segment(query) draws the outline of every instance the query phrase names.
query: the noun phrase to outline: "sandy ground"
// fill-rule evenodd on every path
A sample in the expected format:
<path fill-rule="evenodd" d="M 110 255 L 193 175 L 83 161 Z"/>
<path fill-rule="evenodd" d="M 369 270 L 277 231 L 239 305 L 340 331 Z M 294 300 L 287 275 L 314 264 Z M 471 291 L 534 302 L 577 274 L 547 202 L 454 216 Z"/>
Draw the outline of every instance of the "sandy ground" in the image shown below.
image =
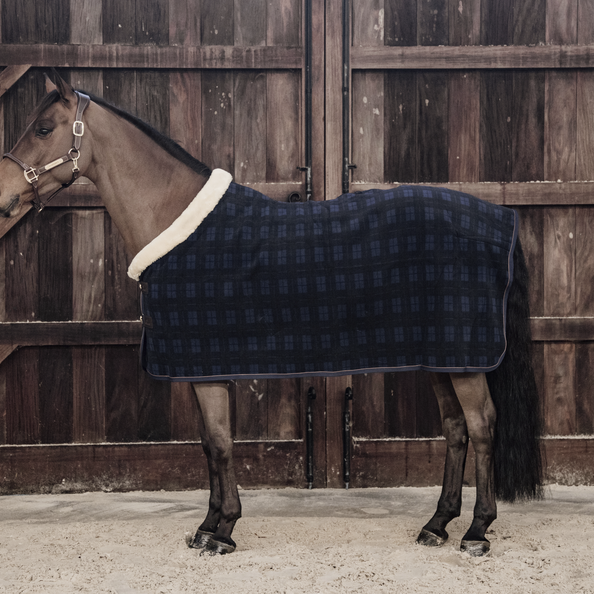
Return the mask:
<path fill-rule="evenodd" d="M 206 510 L 207 492 L 99 493 L 0 497 L 0 592 L 57 594 L 84 593 L 140 594 L 179 593 L 294 594 L 339 593 L 514 593 L 594 593 L 593 547 L 594 543 L 594 487 L 549 487 L 546 501 L 512 506 L 499 504 L 499 517 L 488 534 L 493 549 L 487 558 L 472 558 L 458 551 L 459 541 L 470 522 L 475 491 L 465 490 L 463 516 L 449 525 L 450 539 L 442 548 L 431 549 L 414 544 L 421 525 L 432 515 L 440 490 L 436 488 L 410 489 L 242 491 L 244 514 L 233 533 L 238 544 L 237 552 L 224 557 L 208 557 L 186 547 L 184 533 L 193 532 Z"/>

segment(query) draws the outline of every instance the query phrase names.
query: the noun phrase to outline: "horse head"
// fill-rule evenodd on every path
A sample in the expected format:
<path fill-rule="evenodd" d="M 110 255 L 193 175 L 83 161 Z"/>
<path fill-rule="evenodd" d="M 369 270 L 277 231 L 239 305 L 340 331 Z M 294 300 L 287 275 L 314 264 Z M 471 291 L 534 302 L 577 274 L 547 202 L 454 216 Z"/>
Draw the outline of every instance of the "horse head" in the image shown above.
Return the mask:
<path fill-rule="evenodd" d="M 24 203 L 32 202 L 39 211 L 44 207 L 39 195 L 53 195 L 73 182 L 78 176 L 82 175 L 90 162 L 90 154 L 81 153 L 80 148 L 84 127 L 82 120 L 82 113 L 88 104 L 90 99 L 85 95 L 74 91 L 71 86 L 56 74 L 55 84 L 46 76 L 46 95 L 30 117 L 27 128 L 10 153 L 6 153 L 0 164 L 0 214 L 6 217 L 17 215 Z"/>

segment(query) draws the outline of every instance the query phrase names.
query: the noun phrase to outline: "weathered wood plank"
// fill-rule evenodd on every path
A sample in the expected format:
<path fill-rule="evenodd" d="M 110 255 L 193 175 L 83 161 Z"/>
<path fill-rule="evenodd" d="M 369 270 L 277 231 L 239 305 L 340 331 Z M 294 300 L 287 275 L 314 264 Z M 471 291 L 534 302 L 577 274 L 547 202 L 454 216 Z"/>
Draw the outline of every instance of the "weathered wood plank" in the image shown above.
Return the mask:
<path fill-rule="evenodd" d="M 39 395 L 40 417 L 40 441 L 45 444 L 56 443 L 71 443 L 73 436 L 73 418 L 72 353 L 70 348 L 62 347 L 51 347 L 47 349 L 39 349 Z"/>
<path fill-rule="evenodd" d="M 144 441 L 169 441 L 171 437 L 171 383 L 154 380 L 143 371 L 137 368 L 139 375 L 138 432 L 138 439 Z"/>
<path fill-rule="evenodd" d="M 105 441 L 106 402 L 105 397 L 105 347 L 91 346 L 93 347 L 77 347 L 72 350 L 73 417 L 73 430 L 72 441 L 79 443 L 97 443 Z"/>
<path fill-rule="evenodd" d="M 548 0 L 523 0 L 513 2 L 513 45 L 529 45 L 544 44 L 546 39 L 546 17 L 548 5 Z M 501 1 L 497 0 L 497 4 Z"/>
<path fill-rule="evenodd" d="M 432 46 L 447 45 L 449 41 L 448 0 L 426 0 L 417 3 L 417 41 L 420 46 Z"/>
<path fill-rule="evenodd" d="M 103 14 L 102 13 L 103 38 L 103 44 L 122 44 L 131 45 L 135 43 L 136 39 L 135 23 L 136 21 L 136 0 L 102 0 Z"/>
<path fill-rule="evenodd" d="M 39 385 L 39 348 L 29 348 L 20 350 L 5 363 L 9 368 L 6 384 L 6 442 L 12 444 L 31 444 L 38 443 L 41 437 L 40 426 Z"/>
<path fill-rule="evenodd" d="M 131 348 L 126 346 L 111 347 L 105 349 L 105 439 L 110 442 L 129 442 L 138 440 L 139 408 L 138 397 L 139 387 L 138 380 L 139 356 L 138 347 Z"/>
<path fill-rule="evenodd" d="M 203 128 L 202 135 L 202 149 L 203 161 L 211 167 L 219 167 L 229 171 L 234 171 L 234 133 L 233 108 L 234 100 L 233 73 L 222 71 L 214 72 L 208 71 L 202 73 L 202 124 Z"/>
<path fill-rule="evenodd" d="M 576 267 L 575 252 L 576 209 L 571 207 L 569 208 L 550 208 L 545 211 L 544 218 L 544 315 L 549 316 L 571 316 L 576 314 L 576 302 L 575 271 Z"/>
<path fill-rule="evenodd" d="M 594 71 L 577 72 L 577 145 L 576 180 L 594 180 L 594 160 L 590 157 L 594 152 Z"/>
<path fill-rule="evenodd" d="M 169 44 L 169 0 L 136 0 L 135 39 L 136 45 L 149 44 L 164 46 Z"/>
<path fill-rule="evenodd" d="M 352 181 L 380 182 L 384 181 L 384 76 L 382 72 L 355 71 L 352 77 L 353 84 L 352 103 L 352 158 L 357 167 L 353 172 Z"/>
<path fill-rule="evenodd" d="M 594 317 L 532 317 L 531 321 L 532 337 L 533 341 L 541 341 L 546 343 L 553 342 L 584 342 L 594 340 Z"/>
<path fill-rule="evenodd" d="M 179 144 L 194 157 L 201 160 L 202 138 L 202 124 L 201 120 L 202 108 L 201 76 L 199 72 L 189 71 L 185 72 L 173 70 L 170 74 L 170 112 L 169 116 L 170 124 L 170 137 Z"/>
<path fill-rule="evenodd" d="M 5 311 L 6 319 L 12 321 L 33 321 L 38 319 L 39 303 L 38 299 L 39 255 L 39 244 L 35 241 L 31 241 L 31 237 L 35 237 L 40 223 L 39 219 L 33 216 L 29 216 L 20 221 L 19 225 L 7 236 L 5 245 L 6 267 Z"/>
<path fill-rule="evenodd" d="M 104 320 L 138 320 L 140 315 L 140 309 L 138 285 L 127 274 L 127 270 L 131 261 L 131 257 L 127 252 L 122 238 L 109 215 L 105 212 L 104 225 L 105 250 L 104 277 L 105 291 Z"/>
<path fill-rule="evenodd" d="M 235 163 L 234 178 L 238 183 L 259 182 L 266 180 L 266 165 L 267 151 L 266 147 L 267 131 L 267 74 L 257 71 L 236 72 L 234 86 L 234 131 Z M 276 115 L 282 107 L 282 103 L 278 103 Z M 275 101 L 281 100 L 275 97 Z"/>
<path fill-rule="evenodd" d="M 449 181 L 479 182 L 480 167 L 479 133 L 480 129 L 480 77 L 478 72 L 452 72 L 449 76 L 449 103 L 448 126 L 449 147 L 448 158 Z"/>
<path fill-rule="evenodd" d="M 271 182 L 294 181 L 301 181 L 302 175 L 298 169 L 302 164 L 302 132 L 300 112 L 300 97 L 301 81 L 295 73 L 289 72 L 269 72 L 267 76 L 266 125 L 266 181 Z"/>
<path fill-rule="evenodd" d="M 139 344 L 140 340 L 142 327 L 139 319 L 134 321 L 96 322 L 7 322 L 0 324 L 0 345 L 19 346 L 48 346 L 52 345 L 59 346 L 95 345 Z"/>
<path fill-rule="evenodd" d="M 578 20 L 578 8 L 579 2 L 568 2 L 565 0 L 547 0 L 546 11 L 546 44 L 573 44 L 577 43 Z"/>
<path fill-rule="evenodd" d="M 418 178 L 419 182 L 448 182 L 448 74 L 444 72 L 419 72 L 418 77 L 418 133 L 417 146 Z"/>
<path fill-rule="evenodd" d="M 416 391 L 416 372 L 411 372 L 385 374 L 384 400 L 385 420 L 385 435 L 392 437 L 417 438 Z"/>
<path fill-rule="evenodd" d="M 171 384 L 171 439 L 175 441 L 200 441 L 199 429 L 200 415 L 195 394 L 191 384 L 186 382 L 177 382 Z"/>
<path fill-rule="evenodd" d="M 195 46 L 200 45 L 201 38 L 200 37 L 201 22 L 200 15 L 200 0 L 169 0 L 169 44 L 173 46 Z"/>
<path fill-rule="evenodd" d="M 231 69 L 246 68 L 269 69 L 284 69 L 301 68 L 303 61 L 303 49 L 299 47 L 277 46 L 266 46 L 244 47 L 229 45 L 178 46 L 126 45 L 122 41 L 111 43 L 104 39 L 104 45 L 75 45 L 63 44 L 59 45 L 41 44 L 29 45 L 12 43 L 0 45 L 0 66 L 6 66 L 30 64 L 37 67 L 47 67 L 161 69 Z"/>
<path fill-rule="evenodd" d="M 263 46 L 267 45 L 267 25 L 268 21 L 267 16 L 267 0 L 253 0 L 248 3 L 241 0 L 235 0 L 234 5 L 234 45 L 241 46 Z"/>
<path fill-rule="evenodd" d="M 513 207 L 520 206 L 553 206 L 590 205 L 594 203 L 594 197 L 593 192 L 594 186 L 593 182 L 574 182 L 564 183 L 542 182 L 514 183 L 480 182 L 447 182 L 449 183 L 426 184 L 432 186 L 448 188 L 474 195 L 486 201 Z M 397 184 L 361 182 L 354 184 L 356 191 L 363 191 L 373 188 L 387 189 L 394 188 Z"/>
<path fill-rule="evenodd" d="M 594 42 L 594 3 L 590 0 L 580 0 L 578 4 L 578 23 L 577 44 L 589 44 Z"/>
<path fill-rule="evenodd" d="M 385 33 L 385 45 L 390 46 L 417 46 L 417 0 L 390 0 L 385 3 L 384 9 Z"/>
<path fill-rule="evenodd" d="M 72 319 L 76 321 L 99 321 L 104 319 L 105 311 L 105 257 L 104 212 L 100 210 L 81 210 L 72 213 Z"/>
<path fill-rule="evenodd" d="M 481 44 L 486 46 L 509 45 L 513 45 L 514 9 L 514 0 L 481 0 Z"/>
<path fill-rule="evenodd" d="M 594 47 L 591 43 L 587 45 L 499 46 L 445 46 L 441 47 L 423 46 L 404 47 L 384 46 L 373 46 L 353 47 L 351 54 L 351 66 L 355 69 L 516 69 L 591 68 L 594 63 Z M 31 63 L 36 63 L 31 59 Z"/>
<path fill-rule="evenodd" d="M 576 264 L 575 276 L 576 292 L 576 315 L 581 316 L 594 316 L 594 283 L 592 282 L 594 278 L 594 259 L 592 255 L 594 251 L 594 212 L 592 208 L 576 208 L 575 252 L 576 252 L 575 260 Z"/>
<path fill-rule="evenodd" d="M 358 0 L 352 3 L 352 47 L 384 45 L 384 0 Z"/>
<path fill-rule="evenodd" d="M 576 393 L 575 397 L 576 401 L 576 433 L 579 435 L 589 435 L 594 434 L 594 347 L 592 343 L 576 344 Z"/>
<path fill-rule="evenodd" d="M 267 44 L 270 46 L 291 46 L 296 47 L 301 45 L 301 4 L 300 0 L 277 0 L 274 2 L 268 2 L 267 9 Z"/>
<path fill-rule="evenodd" d="M 513 108 L 513 73 L 506 71 L 489 71 L 481 73 L 481 123 L 480 134 L 481 150 L 480 177 L 481 181 L 500 181 L 507 182 L 512 181 L 512 160 L 513 126 L 512 122 Z"/>
<path fill-rule="evenodd" d="M 267 388 L 268 380 L 255 380 L 244 380 L 236 382 L 235 390 L 236 410 L 235 432 L 236 438 L 240 440 L 263 439 L 267 438 L 268 424 L 268 405 Z"/>
<path fill-rule="evenodd" d="M 449 0 L 448 6 L 449 8 L 449 46 L 477 45 L 480 43 L 480 32 L 481 0 Z"/>
<path fill-rule="evenodd" d="M 151 70 L 139 70 L 136 75 L 136 115 L 145 121 L 149 123 L 156 129 L 166 135 L 169 135 L 169 117 L 170 113 L 169 98 L 169 75 L 167 72 Z"/>
<path fill-rule="evenodd" d="M 222 46 L 232 46 L 234 42 L 234 0 L 219 0 L 216 2 L 203 2 L 201 7 L 202 27 L 201 35 L 203 44 L 207 45 Z"/>
<path fill-rule="evenodd" d="M 512 129 L 512 181 L 522 182 L 540 180 L 544 179 L 544 114 L 545 92 L 545 73 L 541 71 L 522 71 L 513 73 L 513 95 L 511 111 Z"/>
<path fill-rule="evenodd" d="M 38 284 L 35 289 L 39 296 L 38 320 L 57 321 L 71 320 L 73 312 L 73 245 L 72 212 L 57 210 L 52 210 L 44 213 L 43 222 L 39 227 L 37 238 L 40 247 L 39 254 L 39 273 Z"/>
<path fill-rule="evenodd" d="M 545 145 L 544 160 L 544 179 L 554 181 L 562 180 L 567 181 L 576 179 L 577 113 L 576 109 L 577 101 L 577 74 L 571 71 L 563 72 L 552 71 L 546 73 L 545 102 L 544 140 Z"/>
<path fill-rule="evenodd" d="M 530 311 L 532 316 L 543 316 L 545 309 L 544 301 L 545 283 L 544 256 L 544 209 L 538 207 L 534 208 L 521 208 L 520 213 L 520 236 L 525 257 L 530 276 L 529 296 L 530 300 Z"/>
<path fill-rule="evenodd" d="M 575 351 L 576 345 L 572 343 L 550 343 L 544 345 L 544 368 L 545 378 L 543 400 L 544 435 L 576 435 L 576 404 L 575 400 L 576 388 Z"/>
<path fill-rule="evenodd" d="M 46 448 L 20 446 L 16 447 L 4 446 L 0 449 L 0 472 L 4 479 L 0 486 L 0 494 L 33 493 L 49 493 L 65 484 L 80 491 L 100 490 L 104 491 L 208 489 L 208 473 L 206 461 L 200 443 L 191 443 L 63 445 L 50 446 Z M 238 482 L 245 488 L 261 488 L 306 487 L 303 472 L 303 447 L 292 441 L 274 443 L 274 448 L 269 448 L 266 443 L 248 442 L 238 443 L 235 447 L 234 457 Z M 263 462 L 270 471 L 265 471 Z"/>
<path fill-rule="evenodd" d="M 384 180 L 394 182 L 413 183 L 418 181 L 418 165 L 416 157 L 416 152 L 418 125 L 418 100 L 417 73 L 405 71 L 390 71 L 385 72 L 384 109 Z"/>
<path fill-rule="evenodd" d="M 326 477 L 326 486 L 329 488 L 340 488 L 344 487 L 343 475 L 343 449 L 342 445 L 343 435 L 343 430 L 342 415 L 344 408 L 344 397 L 345 391 L 348 386 L 352 386 L 352 376 L 326 378 Z"/>
<path fill-rule="evenodd" d="M 75 2 L 70 2 L 70 43 L 75 44 L 101 44 L 103 40 L 102 20 L 103 14 L 103 3 L 95 0 L 78 0 Z"/>
<path fill-rule="evenodd" d="M 280 380 L 269 380 L 267 387 L 268 409 L 268 424 L 267 433 L 268 439 L 277 440 L 297 440 L 302 439 L 304 434 L 302 429 L 304 414 L 304 410 L 301 405 L 301 380 L 295 379 L 282 379 Z"/>
<path fill-rule="evenodd" d="M 352 379 L 353 400 L 352 405 L 352 413 L 353 437 L 376 438 L 385 437 L 385 412 L 384 389 L 384 374 L 375 373 L 354 375 Z"/>

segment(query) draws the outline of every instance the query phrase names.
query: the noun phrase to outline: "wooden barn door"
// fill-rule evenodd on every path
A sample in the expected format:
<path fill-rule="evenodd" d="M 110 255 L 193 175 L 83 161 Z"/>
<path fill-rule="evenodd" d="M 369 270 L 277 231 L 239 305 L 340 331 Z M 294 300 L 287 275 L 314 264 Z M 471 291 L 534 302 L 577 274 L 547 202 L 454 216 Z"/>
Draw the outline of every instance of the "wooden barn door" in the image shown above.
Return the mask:
<path fill-rule="evenodd" d="M 357 165 L 349 174 L 351 190 L 405 183 L 445 184 L 520 210 L 522 238 L 532 274 L 531 294 L 536 367 L 546 418 L 549 479 L 565 483 L 594 481 L 592 447 L 594 431 L 594 388 L 591 380 L 594 351 L 593 237 L 594 121 L 594 4 L 589 0 L 312 0 L 311 117 L 313 199 L 331 199 L 342 193 L 345 165 Z M 205 465 L 197 437 L 196 408 L 188 385 L 154 382 L 138 369 L 139 324 L 136 285 L 125 276 L 129 259 L 94 187 L 83 180 L 56 199 L 44 213 L 0 222 L 0 492 L 83 489 L 188 488 L 207 485 Z M 304 190 L 306 108 L 305 0 L 129 0 L 125 2 L 80 0 L 0 0 L 0 141 L 7 151 L 24 128 L 26 117 L 43 94 L 43 71 L 54 66 L 77 87 L 98 94 L 142 117 L 209 165 L 228 169 L 239 183 L 251 185 L 280 201 Z M 438 484 L 441 479 L 444 450 L 436 404 L 425 375 L 403 373 L 295 381 L 238 382 L 232 386 L 233 424 L 239 480 L 242 486 L 305 486 L 305 419 L 308 389 L 314 386 L 314 487 L 343 486 L 343 412 L 352 412 L 351 485 L 359 486 Z M 350 89 L 347 121 L 342 121 L 344 88 Z M 351 146 L 347 161 L 343 159 L 343 139 Z M 343 80 L 343 57 L 348 57 L 347 80 Z M 353 388 L 353 402 L 344 400 L 347 387 Z"/>
<path fill-rule="evenodd" d="M 140 328 L 136 283 L 127 278 L 128 255 L 93 185 L 83 180 L 56 198 L 40 216 L 30 211 L 19 219 L 0 223 L 0 492 L 101 488 L 106 489 L 207 487 L 208 483 L 197 431 L 197 408 L 189 384 L 156 382 L 138 368 Z M 0 72 L 2 144 L 8 151 L 24 129 L 26 117 L 43 95 L 43 72 L 53 66 L 77 88 L 99 95 L 147 121 L 209 165 L 230 171 L 237 182 L 254 187 L 275 199 L 286 201 L 291 193 L 305 197 L 304 150 L 304 13 L 302 0 L 189 2 L 174 0 L 85 2 L 64 0 L 41 4 L 31 0 L 2 0 Z M 253 380 L 231 384 L 232 424 L 239 483 L 243 486 L 305 486 L 305 396 L 311 384 L 297 380 Z M 317 427 L 316 485 L 325 485 L 324 450 L 324 384 L 318 381 L 314 423 Z M 313 128 L 314 156 L 323 164 L 323 68 L 317 67 L 312 100 L 319 114 Z M 323 199 L 323 169 L 317 169 L 313 181 L 315 198 Z M 318 36 L 314 65 L 323 59 L 323 30 Z M 316 6 L 316 22 L 323 21 L 323 7 Z"/>
<path fill-rule="evenodd" d="M 594 215 L 594 119 L 593 114 L 594 64 L 589 56 L 594 42 L 594 4 L 588 0 L 464 0 L 352 0 L 350 14 L 351 148 L 351 190 L 404 183 L 448 185 L 487 200 L 517 208 L 521 217 L 521 237 L 531 273 L 531 302 L 535 368 L 543 405 L 549 480 L 567 483 L 590 482 L 594 476 L 591 445 L 594 432 L 593 329 Z M 437 407 L 426 376 L 403 373 L 354 378 L 352 483 L 361 486 L 440 483 L 443 464 L 443 445 Z"/>

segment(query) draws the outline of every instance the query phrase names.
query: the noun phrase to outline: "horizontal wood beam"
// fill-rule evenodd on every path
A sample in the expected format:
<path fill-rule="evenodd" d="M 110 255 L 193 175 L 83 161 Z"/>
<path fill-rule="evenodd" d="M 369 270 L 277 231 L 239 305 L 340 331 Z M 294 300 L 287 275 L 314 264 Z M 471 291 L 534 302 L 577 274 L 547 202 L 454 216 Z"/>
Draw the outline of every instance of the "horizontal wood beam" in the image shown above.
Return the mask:
<path fill-rule="evenodd" d="M 505 46 L 413 46 L 409 47 L 377 46 L 355 47 L 351 48 L 351 69 L 358 69 L 497 69 L 543 69 L 588 68 L 594 67 L 594 44 L 584 45 Z"/>
<path fill-rule="evenodd" d="M 590 317 L 541 317 L 541 318 L 531 318 L 532 337 L 534 341 L 551 342 L 571 342 L 594 341 L 594 318 Z"/>
<path fill-rule="evenodd" d="M 186 46 L 108 45 L 1 44 L 0 49 L 0 66 L 9 66 L 26 64 L 36 67 L 89 68 L 180 69 L 286 69 L 301 68 L 303 64 L 303 50 L 299 47 L 265 46 L 242 47 L 238 46 Z"/>
<path fill-rule="evenodd" d="M 510 206 L 567 206 L 590 205 L 594 204 L 594 182 L 587 181 L 581 182 L 559 182 L 538 181 L 534 182 L 503 183 L 499 182 L 454 182 L 415 184 L 446 188 L 470 194 L 492 203 Z M 397 188 L 401 183 L 385 184 L 369 182 L 351 184 L 351 191 L 364 191 L 375 188 L 386 189 Z"/>
<path fill-rule="evenodd" d="M 164 443 L 34 445 L 0 446 L 0 495 L 27 493 L 108 491 L 208 489 L 209 485 L 206 460 L 200 442 Z M 244 488 L 306 487 L 303 444 L 291 441 L 238 442 L 233 450 L 238 483 Z"/>
<path fill-rule="evenodd" d="M 92 321 L 32 322 L 6 322 L 0 323 L 0 353 L 7 352 L 11 349 L 27 346 L 51 346 L 118 345 L 139 344 L 141 336 L 142 326 L 141 321 Z"/>
<path fill-rule="evenodd" d="M 446 445 L 445 439 L 436 439 L 401 440 L 395 439 L 373 440 L 354 440 L 351 468 L 351 486 L 356 487 L 364 487 L 433 486 L 442 484 Z M 568 436 L 541 439 L 545 455 L 545 482 L 569 485 L 594 484 L 594 439 L 581 436 L 575 437 Z M 466 467 L 465 479 L 470 485 L 474 485 L 474 452 L 471 446 Z"/>

